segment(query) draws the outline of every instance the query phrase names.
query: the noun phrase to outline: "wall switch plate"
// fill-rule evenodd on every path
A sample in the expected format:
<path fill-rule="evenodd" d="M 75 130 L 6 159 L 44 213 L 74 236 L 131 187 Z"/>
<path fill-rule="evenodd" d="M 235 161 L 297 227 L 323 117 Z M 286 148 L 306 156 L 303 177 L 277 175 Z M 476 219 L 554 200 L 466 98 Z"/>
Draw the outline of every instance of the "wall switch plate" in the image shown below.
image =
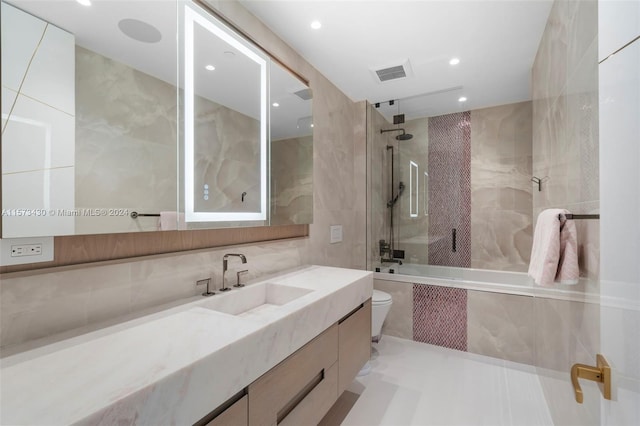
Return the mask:
<path fill-rule="evenodd" d="M 331 225 L 330 228 L 330 243 L 332 244 L 342 242 L 343 238 L 342 225 Z"/>
<path fill-rule="evenodd" d="M 51 261 L 54 259 L 54 237 L 31 237 L 27 238 L 22 238 L 0 239 L 0 266 L 4 266 Z"/>

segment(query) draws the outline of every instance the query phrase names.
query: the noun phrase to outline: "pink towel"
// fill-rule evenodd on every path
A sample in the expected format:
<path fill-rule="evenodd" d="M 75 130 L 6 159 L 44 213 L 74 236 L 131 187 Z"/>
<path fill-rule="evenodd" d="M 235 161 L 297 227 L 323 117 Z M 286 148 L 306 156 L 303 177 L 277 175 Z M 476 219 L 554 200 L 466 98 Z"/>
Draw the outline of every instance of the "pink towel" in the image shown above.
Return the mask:
<path fill-rule="evenodd" d="M 186 224 L 184 218 L 184 214 L 173 211 L 164 211 L 160 213 L 160 218 L 158 222 L 158 230 L 182 230 L 186 229 Z"/>
<path fill-rule="evenodd" d="M 551 286 L 555 282 L 562 284 L 577 284 L 579 276 L 577 234 L 575 224 L 572 220 L 566 220 L 565 216 L 569 211 L 562 209 L 546 209 L 539 214 L 535 228 L 531 258 L 528 274 L 533 278 L 536 284 L 543 286 Z"/>

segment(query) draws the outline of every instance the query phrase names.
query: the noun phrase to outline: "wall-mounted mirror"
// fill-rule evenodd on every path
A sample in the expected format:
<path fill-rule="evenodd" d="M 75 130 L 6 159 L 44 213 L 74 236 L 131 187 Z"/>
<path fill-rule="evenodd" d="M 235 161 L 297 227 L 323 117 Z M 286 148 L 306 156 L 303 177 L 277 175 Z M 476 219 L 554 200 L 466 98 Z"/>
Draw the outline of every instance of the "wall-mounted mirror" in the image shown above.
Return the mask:
<path fill-rule="evenodd" d="M 267 89 L 268 57 L 250 43 L 234 33 L 221 22 L 194 5 L 184 3 L 184 12 L 184 133 L 185 219 L 187 223 L 192 222 L 266 221 L 267 217 L 267 158 L 268 154 L 267 137 Z"/>
<path fill-rule="evenodd" d="M 176 210 L 177 184 L 177 140 L 176 1 L 118 2 L 94 2 L 88 7 L 74 1 L 16 1 L 2 2 L 2 191 L 3 237 L 15 237 L 149 231 L 158 229 L 158 217 L 131 218 L 132 211 L 147 214 Z"/>
<path fill-rule="evenodd" d="M 184 0 L 165 0 L 138 2 L 93 2 L 89 7 L 73 1 L 2 0 L 2 237 L 18 237 L 151 231 L 182 228 L 177 211 L 184 211 L 184 144 L 184 112 L 185 87 L 178 75 L 179 64 L 176 40 L 185 21 L 177 13 L 192 2 Z M 194 211 L 225 213 L 238 212 L 268 216 L 267 209 L 274 204 L 284 213 L 283 204 L 269 199 L 267 136 L 268 94 L 265 78 L 281 70 L 262 55 L 261 63 L 249 59 L 228 41 L 220 59 L 196 53 L 213 54 L 213 43 L 224 43 L 224 37 L 237 37 L 231 30 L 215 37 L 204 25 L 194 24 L 193 90 L 194 137 L 194 168 L 193 193 Z M 305 152 L 289 169 L 307 169 L 309 179 L 302 177 L 295 193 L 307 192 L 309 196 L 284 196 L 289 210 L 278 223 L 309 223 L 312 215 L 310 138 Z M 225 58 L 235 66 L 225 81 L 209 86 L 210 79 L 224 74 L 224 65 L 211 72 L 206 66 Z M 188 227 L 207 228 L 225 226 L 266 225 L 266 220 L 198 223 Z M 310 99 L 306 108 L 293 111 L 296 123 L 303 115 L 311 126 Z M 253 64 L 253 77 L 241 73 L 239 65 Z M 221 186 L 204 187 L 214 174 L 221 178 Z M 219 148 L 211 146 L 212 138 L 225 142 Z M 226 99 L 214 87 L 228 88 Z M 245 48 L 260 56 L 260 51 L 246 44 Z M 247 98 L 259 99 L 248 107 Z M 302 89 L 309 89 L 289 74 Z M 209 200 L 203 199 L 208 188 Z"/>
<path fill-rule="evenodd" d="M 270 221 L 272 225 L 301 224 L 312 223 L 313 219 L 313 136 L 312 93 L 309 87 L 286 69 L 272 62 L 270 77 L 270 124 L 271 146 L 271 170 L 270 176 L 271 210 Z"/>

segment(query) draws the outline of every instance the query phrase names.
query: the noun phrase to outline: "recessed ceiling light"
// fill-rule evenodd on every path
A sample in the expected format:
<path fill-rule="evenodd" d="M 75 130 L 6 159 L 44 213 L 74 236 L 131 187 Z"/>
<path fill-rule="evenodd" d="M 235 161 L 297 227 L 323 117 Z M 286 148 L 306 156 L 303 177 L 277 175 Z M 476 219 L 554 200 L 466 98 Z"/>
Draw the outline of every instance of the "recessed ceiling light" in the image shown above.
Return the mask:
<path fill-rule="evenodd" d="M 205 68 L 206 70 L 211 71 L 215 70 L 215 66 L 211 65 L 206 65 Z"/>
<path fill-rule="evenodd" d="M 458 101 L 461 102 L 466 102 L 467 100 L 467 98 L 463 96 L 459 98 Z"/>
<path fill-rule="evenodd" d="M 84 6 L 91 6 L 91 1 L 89 0 L 76 0 L 78 3 Z"/>
<path fill-rule="evenodd" d="M 449 64 L 453 66 L 454 65 L 456 65 L 460 63 L 460 59 L 455 57 L 453 58 L 449 61 Z"/>
<path fill-rule="evenodd" d="M 317 20 L 313 20 L 310 25 L 312 29 L 316 29 L 316 30 L 321 28 L 322 26 L 321 22 Z"/>
<path fill-rule="evenodd" d="M 279 103 L 275 102 L 271 105 L 274 107 L 279 107 L 280 106 Z"/>

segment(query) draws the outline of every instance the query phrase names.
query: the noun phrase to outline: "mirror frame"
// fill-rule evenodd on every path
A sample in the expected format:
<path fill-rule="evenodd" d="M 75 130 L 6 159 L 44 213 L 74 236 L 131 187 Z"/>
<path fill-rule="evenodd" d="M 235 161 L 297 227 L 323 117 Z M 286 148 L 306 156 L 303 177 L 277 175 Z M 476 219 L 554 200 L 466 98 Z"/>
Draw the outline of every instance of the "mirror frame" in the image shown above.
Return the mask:
<path fill-rule="evenodd" d="M 267 195 L 268 181 L 267 170 L 268 148 L 268 68 L 269 58 L 258 49 L 250 45 L 250 41 L 246 40 L 206 10 L 195 10 L 196 5 L 185 4 L 184 9 L 184 120 L 184 146 L 185 222 L 223 222 L 246 221 L 267 221 Z M 232 46 L 258 64 L 260 68 L 260 184 L 261 191 L 260 212 L 207 212 L 195 211 L 195 171 L 194 156 L 195 152 L 194 125 L 195 114 L 194 109 L 195 98 L 194 87 L 194 24 L 200 25 Z"/>

